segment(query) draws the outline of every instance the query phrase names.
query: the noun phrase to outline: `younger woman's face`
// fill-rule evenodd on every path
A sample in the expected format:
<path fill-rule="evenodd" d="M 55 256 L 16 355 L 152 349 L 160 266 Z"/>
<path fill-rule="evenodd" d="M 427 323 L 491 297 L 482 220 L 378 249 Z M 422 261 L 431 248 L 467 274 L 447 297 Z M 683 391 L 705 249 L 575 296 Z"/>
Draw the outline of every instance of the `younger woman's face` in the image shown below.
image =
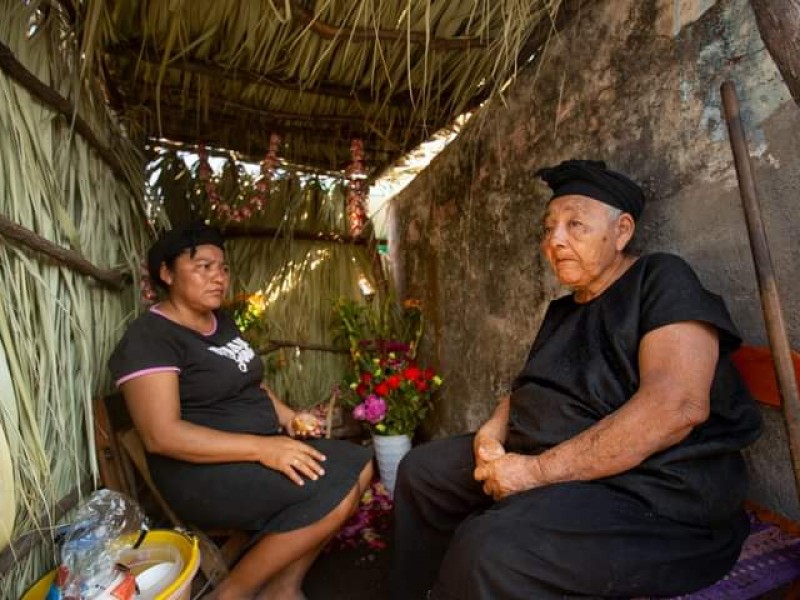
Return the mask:
<path fill-rule="evenodd" d="M 162 263 L 160 277 L 169 287 L 169 295 L 171 299 L 180 301 L 198 310 L 212 310 L 220 307 L 227 292 L 230 278 L 228 265 L 225 260 L 224 251 L 216 245 L 206 244 L 197 246 L 193 257 L 189 249 L 180 254 L 175 260 L 172 271 Z"/>

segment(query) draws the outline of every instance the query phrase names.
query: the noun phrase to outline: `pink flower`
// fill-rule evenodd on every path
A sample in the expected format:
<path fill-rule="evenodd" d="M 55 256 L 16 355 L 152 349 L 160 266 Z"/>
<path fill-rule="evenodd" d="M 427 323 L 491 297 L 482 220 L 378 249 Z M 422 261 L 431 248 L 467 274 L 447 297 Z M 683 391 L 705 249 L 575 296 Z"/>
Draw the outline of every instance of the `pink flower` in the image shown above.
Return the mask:
<path fill-rule="evenodd" d="M 352 413 L 354 418 L 358 420 L 366 420 L 366 411 L 365 404 L 361 403 L 354 408 Z"/>
<path fill-rule="evenodd" d="M 387 406 L 384 399 L 373 394 L 367 397 L 364 403 L 365 409 L 365 420 L 366 420 L 373 424 L 380 422 L 385 416 L 387 411 Z"/>

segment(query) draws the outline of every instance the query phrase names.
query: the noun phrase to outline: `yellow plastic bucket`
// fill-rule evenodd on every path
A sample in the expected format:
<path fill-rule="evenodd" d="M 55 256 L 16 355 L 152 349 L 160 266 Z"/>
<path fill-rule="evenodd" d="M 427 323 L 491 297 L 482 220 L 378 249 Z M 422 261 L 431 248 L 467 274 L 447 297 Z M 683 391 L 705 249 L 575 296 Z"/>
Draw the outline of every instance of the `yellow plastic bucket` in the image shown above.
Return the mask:
<path fill-rule="evenodd" d="M 178 550 L 184 565 L 177 577 L 162 591 L 156 596 L 156 600 L 189 600 L 191 593 L 191 584 L 196 574 L 200 564 L 200 553 L 198 541 L 195 537 L 173 530 L 150 530 L 139 548 L 143 548 L 168 545 Z M 30 588 L 26 591 L 20 600 L 45 600 L 55 576 L 55 570 L 52 570 L 40 579 Z M 134 535 L 122 538 L 123 543 L 132 545 L 138 536 Z"/>

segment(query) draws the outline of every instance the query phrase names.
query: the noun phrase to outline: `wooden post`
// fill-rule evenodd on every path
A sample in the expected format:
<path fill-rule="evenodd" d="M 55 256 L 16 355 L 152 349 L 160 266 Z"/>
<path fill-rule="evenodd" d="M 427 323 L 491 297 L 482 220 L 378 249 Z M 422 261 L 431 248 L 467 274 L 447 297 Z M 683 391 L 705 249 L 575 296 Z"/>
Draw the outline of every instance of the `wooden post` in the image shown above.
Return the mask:
<path fill-rule="evenodd" d="M 792 96 L 797 104 L 800 105 L 800 0 L 750 0 L 759 30 L 766 47 L 779 69 Z"/>
<path fill-rule="evenodd" d="M 721 90 L 724 112 L 727 123 L 748 233 L 755 267 L 769 343 L 775 363 L 776 375 L 784 418 L 789 441 L 789 446 L 796 486 L 796 493 L 800 495 L 800 397 L 793 365 L 790 346 L 762 215 L 743 126 L 741 121 L 738 100 L 734 83 L 729 80 L 722 84 Z"/>

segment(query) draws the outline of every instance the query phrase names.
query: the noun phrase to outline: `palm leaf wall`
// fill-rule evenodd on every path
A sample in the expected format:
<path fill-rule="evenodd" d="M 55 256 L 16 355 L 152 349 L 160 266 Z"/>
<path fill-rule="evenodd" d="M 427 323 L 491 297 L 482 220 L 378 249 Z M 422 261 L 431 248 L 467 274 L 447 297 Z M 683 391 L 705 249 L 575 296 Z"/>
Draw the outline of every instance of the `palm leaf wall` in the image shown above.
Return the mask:
<path fill-rule="evenodd" d="M 0 237 L 0 489 L 0 548 L 21 533 L 45 526 L 57 502 L 78 486 L 80 495 L 91 491 L 80 483 L 92 480 L 96 470 L 92 439 L 91 400 L 108 387 L 106 360 L 126 318 L 134 311 L 136 300 L 134 285 L 121 292 L 101 287 L 97 282 Z M 0 39 L 28 69 L 79 107 L 78 113 L 107 138 L 110 146 L 132 176 L 127 183 L 114 178 L 109 168 L 66 121 L 9 78 L 0 74 L 0 215 L 61 246 L 79 251 L 91 262 L 101 267 L 135 270 L 141 248 L 146 244 L 144 227 L 130 186 L 141 166 L 141 158 L 118 135 L 99 95 L 77 75 L 69 37 L 54 13 L 29 40 L 29 22 L 37 7 L 10 0 L 0 0 Z M 53 547 L 44 543 L 0 581 L 0 598 L 14 598 L 53 561 Z"/>

